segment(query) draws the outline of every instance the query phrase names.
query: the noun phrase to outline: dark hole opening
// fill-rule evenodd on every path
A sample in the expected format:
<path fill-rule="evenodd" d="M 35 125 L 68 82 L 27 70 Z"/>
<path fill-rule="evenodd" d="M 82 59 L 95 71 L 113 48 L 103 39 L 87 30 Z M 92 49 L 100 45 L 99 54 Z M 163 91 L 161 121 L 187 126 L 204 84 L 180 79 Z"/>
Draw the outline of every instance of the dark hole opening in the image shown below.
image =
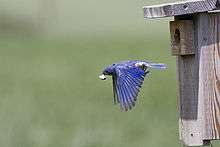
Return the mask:
<path fill-rule="evenodd" d="M 180 43 L 180 33 L 179 29 L 176 29 L 175 32 L 174 37 L 176 46 L 177 45 L 181 44 Z"/>

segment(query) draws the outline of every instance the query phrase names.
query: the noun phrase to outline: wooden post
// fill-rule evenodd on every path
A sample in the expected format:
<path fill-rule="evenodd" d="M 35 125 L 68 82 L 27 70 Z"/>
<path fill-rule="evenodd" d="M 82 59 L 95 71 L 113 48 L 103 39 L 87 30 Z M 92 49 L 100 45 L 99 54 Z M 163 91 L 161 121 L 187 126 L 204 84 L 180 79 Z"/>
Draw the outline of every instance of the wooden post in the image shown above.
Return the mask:
<path fill-rule="evenodd" d="M 172 55 L 177 56 L 177 75 L 179 99 L 179 125 L 180 139 L 185 146 L 199 146 L 206 145 L 212 140 L 220 139 L 220 12 L 215 10 L 218 8 L 218 0 L 192 0 L 190 1 L 185 1 L 160 5 L 144 7 L 144 13 L 146 18 L 154 18 L 159 17 L 174 16 L 175 20 L 170 23 L 171 43 Z"/>
<path fill-rule="evenodd" d="M 200 62 L 199 67 L 200 67 L 199 74 L 199 99 L 203 100 L 202 104 L 203 108 L 204 116 L 203 120 L 204 126 L 203 139 L 206 140 L 220 139 L 220 39 L 220 13 L 215 13 L 211 14 L 201 14 L 197 16 L 198 38 L 198 46 L 200 58 Z"/>

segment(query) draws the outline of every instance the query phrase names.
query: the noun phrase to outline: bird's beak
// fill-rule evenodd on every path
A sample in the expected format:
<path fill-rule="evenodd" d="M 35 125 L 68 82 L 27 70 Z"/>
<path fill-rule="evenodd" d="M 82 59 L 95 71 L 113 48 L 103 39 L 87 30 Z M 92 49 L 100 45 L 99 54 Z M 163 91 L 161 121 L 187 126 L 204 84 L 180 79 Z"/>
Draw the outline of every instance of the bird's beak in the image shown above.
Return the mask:
<path fill-rule="evenodd" d="M 98 77 L 102 80 L 106 80 L 107 77 L 103 74 Z"/>

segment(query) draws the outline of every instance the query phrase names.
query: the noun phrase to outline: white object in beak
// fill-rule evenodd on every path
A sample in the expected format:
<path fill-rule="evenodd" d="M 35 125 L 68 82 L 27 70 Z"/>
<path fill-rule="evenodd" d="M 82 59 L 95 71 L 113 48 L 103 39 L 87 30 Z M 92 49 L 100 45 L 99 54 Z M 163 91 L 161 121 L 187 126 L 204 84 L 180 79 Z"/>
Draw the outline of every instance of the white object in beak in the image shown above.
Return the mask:
<path fill-rule="evenodd" d="M 103 74 L 98 77 L 102 80 L 106 80 L 107 77 Z"/>

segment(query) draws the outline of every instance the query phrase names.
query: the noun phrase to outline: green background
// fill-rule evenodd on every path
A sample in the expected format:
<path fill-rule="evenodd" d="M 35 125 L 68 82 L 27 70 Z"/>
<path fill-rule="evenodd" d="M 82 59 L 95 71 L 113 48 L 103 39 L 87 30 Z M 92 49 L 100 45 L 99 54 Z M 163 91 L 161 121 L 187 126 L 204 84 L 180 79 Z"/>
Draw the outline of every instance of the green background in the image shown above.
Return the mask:
<path fill-rule="evenodd" d="M 16 0 L 10 1 L 0 0 L 0 7 L 0 121 L 0 147 L 7 147 L 149 147 L 180 146 L 178 130 L 178 118 L 175 59 L 170 52 L 169 29 L 168 22 L 173 18 L 167 18 L 152 20 L 143 18 L 142 6 L 156 4 L 160 1 L 148 0 L 81 0 Z M 97 78 L 101 71 L 107 64 L 126 59 L 146 59 L 157 62 L 165 62 L 169 67 L 165 70 L 152 70 L 151 74 L 146 78 L 135 108 L 130 112 L 121 112 L 118 105 L 113 105 L 112 82 L 110 78 L 105 83 Z"/>

